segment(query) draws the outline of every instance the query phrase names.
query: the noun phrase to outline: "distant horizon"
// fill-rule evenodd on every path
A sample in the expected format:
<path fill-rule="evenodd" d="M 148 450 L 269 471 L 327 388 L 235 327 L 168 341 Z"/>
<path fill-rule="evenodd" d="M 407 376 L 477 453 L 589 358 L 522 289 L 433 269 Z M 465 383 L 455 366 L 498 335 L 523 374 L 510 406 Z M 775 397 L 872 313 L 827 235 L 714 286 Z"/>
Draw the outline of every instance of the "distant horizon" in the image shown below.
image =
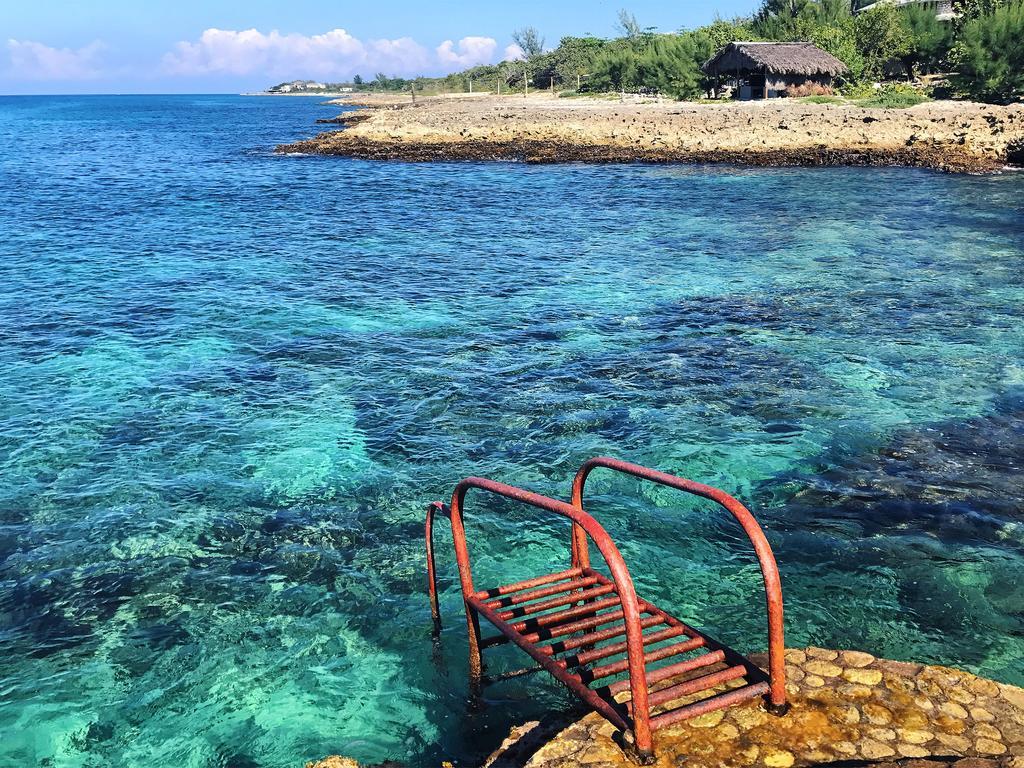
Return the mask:
<path fill-rule="evenodd" d="M 512 40 L 513 29 L 536 26 L 551 49 L 565 36 L 615 37 L 618 11 L 623 7 L 635 15 L 641 25 L 667 32 L 753 12 L 757 0 L 720 0 L 712 7 L 694 0 L 685 0 L 672 8 L 652 0 L 587 3 L 571 0 L 557 6 L 529 0 L 512 7 L 466 7 L 444 0 L 429 14 L 423 14 L 412 0 L 395 0 L 372 8 L 348 3 L 340 10 L 322 0 L 295 0 L 286 10 L 268 0 L 258 0 L 242 8 L 225 0 L 182 0 L 173 6 L 140 7 L 126 0 L 103 0 L 83 15 L 71 0 L 45 2 L 0 8 L 0 24 L 6 40 L 0 50 L 0 95 L 128 95 L 221 94 L 257 92 L 278 82 L 300 79 L 346 81 L 358 74 L 369 81 L 378 73 L 399 77 L 436 76 L 516 57 L 520 52 Z"/>
<path fill-rule="evenodd" d="M 160 96 L 244 96 L 249 97 L 264 96 L 276 98 L 295 98 L 300 97 L 311 98 L 322 97 L 326 95 L 322 93 L 276 94 L 259 91 L 238 92 L 234 91 L 216 91 L 202 92 L 198 91 L 162 92 L 152 91 L 148 92 L 141 91 L 137 92 L 111 92 L 51 93 L 0 93 L 0 98 L 10 98 L 71 97 L 79 98 L 102 97 Z"/>

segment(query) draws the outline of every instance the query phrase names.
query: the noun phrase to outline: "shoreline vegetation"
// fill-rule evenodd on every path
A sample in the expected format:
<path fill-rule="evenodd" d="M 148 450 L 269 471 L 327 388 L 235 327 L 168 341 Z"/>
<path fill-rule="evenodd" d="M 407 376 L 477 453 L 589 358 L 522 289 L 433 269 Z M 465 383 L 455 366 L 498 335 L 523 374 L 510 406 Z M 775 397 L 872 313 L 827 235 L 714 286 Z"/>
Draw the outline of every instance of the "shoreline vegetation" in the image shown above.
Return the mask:
<path fill-rule="evenodd" d="M 358 93 L 328 103 L 361 108 L 324 121 L 342 124 L 345 128 L 277 147 L 277 152 L 345 156 L 363 159 L 417 161 L 487 160 L 538 163 L 565 162 L 650 162 L 723 163 L 762 166 L 908 166 L 966 173 L 986 173 L 1024 164 L 1024 103 L 1006 106 L 937 100 L 902 109 L 866 106 L 841 101 L 821 103 L 814 99 L 775 99 L 766 101 L 699 103 L 640 97 L 581 96 L 568 98 L 542 93 L 529 95 L 456 94 L 411 100 L 409 95 Z"/>
<path fill-rule="evenodd" d="M 514 31 L 516 58 L 438 77 L 402 78 L 379 73 L 370 81 L 356 74 L 348 84 L 295 81 L 274 86 L 270 91 L 345 91 L 342 103 L 371 110 L 333 119 L 349 128 L 280 147 L 280 151 L 401 160 L 515 160 L 531 162 L 723 162 L 770 166 L 862 165 L 917 166 L 956 172 L 990 172 L 1024 164 L 1024 46 L 1024 0 L 760 0 L 749 15 L 665 33 L 642 25 L 629 10 L 619 11 L 618 38 L 564 37 L 551 49 L 534 26 Z M 810 53 L 792 50 L 760 59 L 750 52 L 764 45 L 804 46 Z"/>
<path fill-rule="evenodd" d="M 907 106 L 929 99 L 961 99 L 997 104 L 1024 102 L 1024 0 L 762 0 L 749 15 L 716 20 L 704 26 L 667 31 L 643 26 L 629 10 L 619 10 L 618 37 L 564 36 L 551 48 L 537 27 L 524 27 L 511 32 L 514 44 L 506 50 L 507 59 L 495 64 L 482 64 L 441 76 L 400 77 L 379 72 L 370 81 L 355 73 L 349 82 L 334 83 L 298 79 L 273 86 L 267 92 L 285 94 L 371 91 L 428 95 L 481 91 L 505 93 L 545 90 L 566 95 L 628 93 L 691 101 L 730 96 L 757 98 L 767 89 L 780 96 L 869 96 L 882 84 L 894 106 Z M 773 45 L 805 47 L 751 63 L 734 52 L 721 59 L 728 46 Z"/>

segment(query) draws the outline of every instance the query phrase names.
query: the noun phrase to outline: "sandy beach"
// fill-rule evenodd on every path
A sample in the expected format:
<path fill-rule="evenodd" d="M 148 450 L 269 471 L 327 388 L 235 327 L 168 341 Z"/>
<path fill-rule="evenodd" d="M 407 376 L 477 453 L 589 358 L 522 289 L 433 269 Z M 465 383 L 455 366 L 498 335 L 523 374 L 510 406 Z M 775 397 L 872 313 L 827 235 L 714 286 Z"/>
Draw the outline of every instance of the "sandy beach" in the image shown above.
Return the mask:
<path fill-rule="evenodd" d="M 278 147 L 278 151 L 338 155 L 374 159 L 418 161 L 475 159 L 538 162 L 721 162 L 768 166 L 860 165 L 926 167 L 955 172 L 989 172 L 1024 163 L 1024 105 L 998 106 L 938 100 L 906 109 L 864 108 L 847 104 L 818 104 L 782 99 L 766 101 L 704 104 L 646 99 L 557 98 L 546 93 L 528 96 L 468 95 L 420 98 L 413 104 L 408 96 L 357 94 L 331 102 L 363 108 L 339 117 L 346 128 Z"/>

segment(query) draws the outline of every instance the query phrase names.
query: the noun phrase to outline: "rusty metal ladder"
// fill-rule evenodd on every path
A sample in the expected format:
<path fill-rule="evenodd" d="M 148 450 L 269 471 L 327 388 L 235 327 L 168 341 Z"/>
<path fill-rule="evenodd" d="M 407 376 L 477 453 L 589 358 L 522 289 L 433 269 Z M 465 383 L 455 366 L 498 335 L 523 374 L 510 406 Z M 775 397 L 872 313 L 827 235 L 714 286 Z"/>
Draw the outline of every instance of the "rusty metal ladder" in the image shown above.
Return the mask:
<path fill-rule="evenodd" d="M 571 504 L 485 478 L 468 477 L 456 485 L 449 506 L 436 501 L 427 508 L 426 539 L 429 593 L 435 632 L 441 629 L 432 532 L 436 512 L 450 519 L 468 627 L 470 683 L 478 688 L 483 674 L 482 650 L 510 641 L 531 656 L 536 662 L 622 732 L 628 754 L 641 765 L 654 762 L 652 731 L 761 696 L 770 712 L 781 715 L 787 711 L 784 664 L 783 606 L 780 579 L 774 555 L 756 519 L 738 500 L 718 489 L 621 460 L 599 457 L 585 461 L 574 478 Z M 623 557 L 603 527 L 584 510 L 583 497 L 586 480 L 596 468 L 605 468 L 712 500 L 732 514 L 748 536 L 758 558 L 767 596 L 768 675 L 744 656 L 638 596 Z M 572 520 L 570 568 L 512 584 L 480 589 L 474 585 L 463 520 L 466 493 L 472 488 L 496 494 Z M 590 567 L 588 540 L 592 540 L 609 569 L 611 579 Z M 724 686 L 728 689 L 666 710 L 665 705 Z M 485 638 L 481 636 L 479 616 L 488 620 L 501 634 Z M 670 663 L 652 669 L 648 666 L 664 660 Z M 644 647 L 674 641 L 649 650 Z"/>

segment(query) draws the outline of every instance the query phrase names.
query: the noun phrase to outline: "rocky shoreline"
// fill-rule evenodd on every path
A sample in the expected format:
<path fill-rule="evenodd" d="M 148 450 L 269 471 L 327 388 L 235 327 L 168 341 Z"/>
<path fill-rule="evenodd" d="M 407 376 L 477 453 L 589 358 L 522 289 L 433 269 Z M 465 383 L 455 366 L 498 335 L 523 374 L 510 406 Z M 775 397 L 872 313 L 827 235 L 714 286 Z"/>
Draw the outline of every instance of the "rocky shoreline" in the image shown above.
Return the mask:
<path fill-rule="evenodd" d="M 673 102 L 621 102 L 604 100 L 478 96 L 467 98 L 408 101 L 352 99 L 369 107 L 337 117 L 347 128 L 278 147 L 279 152 L 345 156 L 366 159 L 422 162 L 472 160 L 542 163 L 573 162 L 598 163 L 722 163 L 761 166 L 880 166 L 921 167 L 961 173 L 988 173 L 1024 163 L 1024 104 L 1005 107 L 957 102 L 936 102 L 902 110 L 860 108 L 850 105 L 812 104 L 786 100 L 724 104 L 681 104 Z"/>
<path fill-rule="evenodd" d="M 950 668 L 881 659 L 865 652 L 812 647 L 786 650 L 787 693 L 792 708 L 783 718 L 769 715 L 759 700 L 711 713 L 657 731 L 658 768 L 847 768 L 1024 768 L 1024 690 Z M 508 738 L 485 762 L 483 768 L 632 768 L 615 738 L 615 728 L 594 712 L 578 718 L 554 714 L 549 723 L 533 722 L 513 729 Z M 308 763 L 306 768 L 360 768 L 352 759 L 335 756 Z M 682 698 L 674 705 L 695 701 L 707 692 Z M 750 659 L 764 668 L 768 661 L 763 654 Z M 668 686 L 687 678 L 685 674 L 662 683 Z M 733 681 L 716 690 L 723 691 L 743 682 Z M 690 674 L 704 674 L 713 666 Z"/>
<path fill-rule="evenodd" d="M 480 140 L 459 142 L 421 141 L 402 143 L 391 143 L 357 137 L 337 137 L 328 133 L 323 139 L 314 139 L 279 147 L 280 152 L 344 156 L 370 160 L 416 162 L 482 161 L 521 162 L 536 164 L 577 162 L 594 164 L 635 163 L 729 164 L 762 167 L 809 167 L 832 166 L 919 167 L 958 173 L 988 173 L 1003 170 L 1008 164 L 950 149 L 918 148 L 875 150 L 821 147 L 763 151 L 712 150 L 698 151 L 571 144 L 547 140 L 495 141 Z"/>

